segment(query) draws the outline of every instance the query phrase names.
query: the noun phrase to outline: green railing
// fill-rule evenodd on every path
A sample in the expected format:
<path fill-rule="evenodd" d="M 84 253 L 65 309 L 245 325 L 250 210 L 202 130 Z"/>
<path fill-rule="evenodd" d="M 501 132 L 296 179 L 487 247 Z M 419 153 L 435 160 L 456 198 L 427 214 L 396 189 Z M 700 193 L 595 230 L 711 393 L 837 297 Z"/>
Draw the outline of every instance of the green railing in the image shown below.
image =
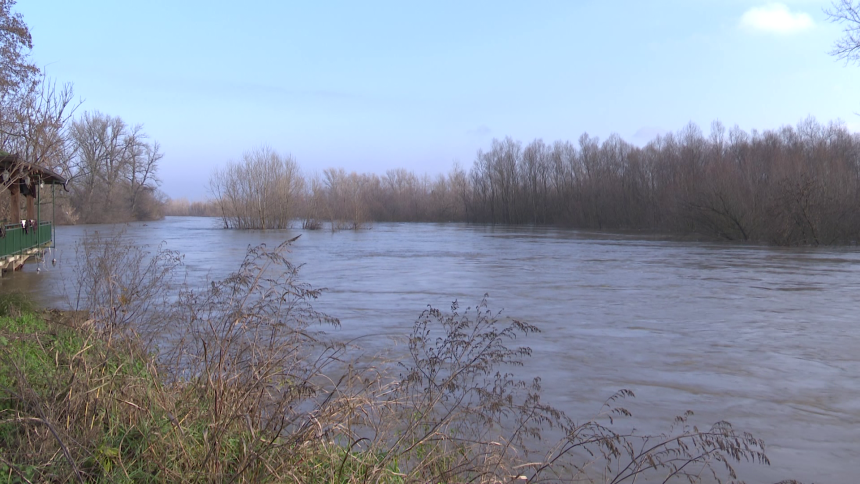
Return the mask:
<path fill-rule="evenodd" d="M 51 222 L 40 222 L 37 228 L 31 228 L 25 232 L 24 228 L 19 224 L 4 224 L 2 233 L 0 239 L 0 258 L 21 253 L 29 249 L 35 248 L 52 242 L 52 226 Z"/>

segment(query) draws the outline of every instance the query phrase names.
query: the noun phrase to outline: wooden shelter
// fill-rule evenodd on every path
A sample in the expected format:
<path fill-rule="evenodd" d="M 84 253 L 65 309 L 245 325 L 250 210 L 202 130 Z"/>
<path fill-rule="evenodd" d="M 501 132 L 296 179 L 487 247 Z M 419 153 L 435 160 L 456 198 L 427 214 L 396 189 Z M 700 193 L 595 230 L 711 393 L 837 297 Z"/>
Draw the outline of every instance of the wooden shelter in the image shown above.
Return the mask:
<path fill-rule="evenodd" d="M 42 220 L 42 192 L 50 185 L 51 202 L 53 206 L 55 185 L 61 185 L 65 189 L 66 179 L 51 170 L 20 160 L 18 155 L 0 154 L 0 194 L 8 190 L 10 212 L 4 220 L 0 220 L 0 274 L 7 271 L 20 269 L 28 258 L 41 253 L 44 248 L 52 246 L 54 240 L 53 227 L 53 210 L 51 210 L 51 220 Z M 22 212 L 22 196 L 24 208 Z"/>

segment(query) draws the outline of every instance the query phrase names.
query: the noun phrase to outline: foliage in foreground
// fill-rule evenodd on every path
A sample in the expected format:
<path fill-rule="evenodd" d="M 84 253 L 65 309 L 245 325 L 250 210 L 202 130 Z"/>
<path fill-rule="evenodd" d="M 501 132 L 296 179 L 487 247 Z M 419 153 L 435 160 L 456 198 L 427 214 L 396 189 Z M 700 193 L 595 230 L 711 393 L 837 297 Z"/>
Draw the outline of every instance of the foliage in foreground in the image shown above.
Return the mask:
<path fill-rule="evenodd" d="M 286 244 L 274 250 L 254 247 L 237 273 L 202 290 L 185 290 L 168 306 L 128 312 L 143 294 L 126 291 L 123 299 L 90 294 L 90 301 L 111 301 L 111 310 L 91 308 L 91 319 L 68 322 L 60 313 L 24 311 L 0 318 L 0 482 L 150 482 L 175 481 L 214 482 L 634 482 L 705 482 L 737 479 L 731 464 L 738 461 L 768 463 L 762 442 L 722 421 L 702 431 L 688 422 L 689 413 L 679 418 L 666 434 L 648 436 L 614 431 L 615 419 L 630 414 L 616 403 L 633 394 L 625 389 L 612 397 L 597 417 L 579 422 L 540 400 L 540 380 L 522 381 L 512 373 L 532 351 L 515 345 L 515 340 L 539 330 L 528 323 L 504 319 L 481 305 L 462 311 L 455 302 L 449 312 L 431 308 L 422 313 L 413 327 L 406 357 L 399 363 L 350 360 L 351 346 L 334 342 L 320 327 L 339 323 L 310 306 L 320 291 L 298 281 L 298 269 L 284 257 Z M 171 312 L 173 333 L 160 332 L 161 352 L 146 352 L 145 339 L 129 330 L 146 323 L 151 311 Z M 128 270 L 127 264 L 101 266 L 105 281 L 129 281 L 116 271 Z M 139 278 L 163 278 L 165 271 L 140 271 Z M 88 286 L 94 291 L 118 291 L 109 284 Z M 176 261 L 160 252 L 149 260 Z M 136 287 L 162 287 L 141 281 Z"/>

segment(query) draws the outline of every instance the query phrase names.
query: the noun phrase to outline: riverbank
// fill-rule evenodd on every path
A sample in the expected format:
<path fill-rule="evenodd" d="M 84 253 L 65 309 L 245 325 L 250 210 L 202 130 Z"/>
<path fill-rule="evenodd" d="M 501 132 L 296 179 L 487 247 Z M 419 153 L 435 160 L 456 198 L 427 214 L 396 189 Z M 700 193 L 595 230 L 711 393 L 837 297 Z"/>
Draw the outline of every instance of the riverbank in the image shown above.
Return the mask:
<path fill-rule="evenodd" d="M 0 456 L 0 482 L 220 482 L 235 479 L 248 482 L 352 482 L 354 476 L 366 475 L 377 459 L 371 454 L 354 451 L 328 440 L 294 439 L 295 435 L 280 435 L 260 420 L 262 409 L 252 418 L 252 394 L 239 399 L 246 405 L 245 412 L 231 412 L 229 417 L 212 420 L 213 414 L 223 413 L 225 402 L 237 404 L 234 385 L 218 388 L 199 380 L 182 380 L 160 373 L 155 357 L 143 350 L 139 340 L 98 330 L 85 313 L 35 309 L 25 298 L 13 294 L 0 297 Z M 404 482 L 395 463 L 373 473 L 378 482 Z"/>

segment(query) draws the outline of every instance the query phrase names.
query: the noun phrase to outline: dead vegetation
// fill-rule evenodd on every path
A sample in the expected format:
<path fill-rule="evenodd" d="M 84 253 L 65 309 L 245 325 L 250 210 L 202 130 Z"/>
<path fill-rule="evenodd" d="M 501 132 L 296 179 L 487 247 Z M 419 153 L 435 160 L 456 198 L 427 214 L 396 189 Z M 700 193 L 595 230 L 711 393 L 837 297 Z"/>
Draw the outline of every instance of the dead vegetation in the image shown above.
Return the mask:
<path fill-rule="evenodd" d="M 81 299 L 90 303 L 88 324 L 71 327 L 41 318 L 21 301 L 6 300 L 0 324 L 0 482 L 162 482 L 484 482 L 723 482 L 737 479 L 731 464 L 742 460 L 768 464 L 761 441 L 723 421 L 700 429 L 692 424 L 690 411 L 677 419 L 662 435 L 640 435 L 619 430 L 618 421 L 632 418 L 621 404 L 634 393 L 625 389 L 612 396 L 594 418 L 571 417 L 541 399 L 541 379 L 523 380 L 516 376 L 531 350 L 519 343 L 540 329 L 488 310 L 486 299 L 474 308 L 426 309 L 413 325 L 405 357 L 399 362 L 355 361 L 353 347 L 324 331 L 338 327 L 338 320 L 314 310 L 312 303 L 321 291 L 299 280 L 299 270 L 286 257 L 289 242 L 273 249 L 262 246 L 251 249 L 237 273 L 202 288 L 182 287 L 169 298 L 157 293 L 169 284 L 155 284 L 179 270 L 175 254 L 159 249 L 149 255 L 136 247 L 116 245 L 110 250 L 85 250 L 82 254 L 102 282 L 86 285 Z M 142 331 L 150 320 L 160 331 Z"/>

